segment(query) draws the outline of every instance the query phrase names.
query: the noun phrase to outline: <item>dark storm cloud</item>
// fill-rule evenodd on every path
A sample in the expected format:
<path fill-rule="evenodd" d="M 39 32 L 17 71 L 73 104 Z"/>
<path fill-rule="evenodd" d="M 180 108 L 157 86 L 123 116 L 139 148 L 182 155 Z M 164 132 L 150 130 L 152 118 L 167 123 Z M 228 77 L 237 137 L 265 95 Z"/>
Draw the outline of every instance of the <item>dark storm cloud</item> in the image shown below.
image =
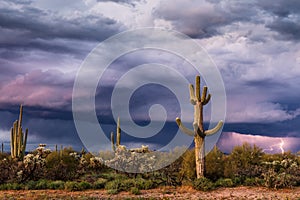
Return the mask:
<path fill-rule="evenodd" d="M 74 17 L 59 15 L 53 12 L 41 10 L 30 5 L 19 5 L 18 3 L 19 8 L 15 8 L 11 2 L 8 7 L 4 6 L 0 7 L 0 32 L 2 35 L 2 39 L 0 39 L 0 48 L 6 49 L 7 48 L 15 48 L 28 50 L 33 49 L 38 49 L 44 51 L 50 51 L 58 53 L 79 53 L 74 49 L 67 47 L 67 44 L 61 44 L 54 39 L 62 39 L 84 41 L 97 41 L 99 42 L 118 32 L 123 29 L 121 24 L 112 19 L 110 19 L 100 15 L 96 16 L 91 14 L 82 15 Z M 50 41 L 51 43 L 47 43 L 44 41 Z"/>
<path fill-rule="evenodd" d="M 300 128 L 300 116 L 290 120 L 286 120 L 281 122 L 271 123 L 267 123 L 263 121 L 255 123 L 226 123 L 223 130 L 225 132 L 237 132 L 245 134 L 260 135 L 268 136 L 273 137 L 287 137 L 285 136 L 294 137 L 300 137 L 297 130 L 299 130 Z"/>
<path fill-rule="evenodd" d="M 268 12 L 272 13 L 277 16 L 280 17 L 286 17 L 290 14 L 299 14 L 300 12 L 300 1 L 296 0 L 287 0 L 289 1 L 283 0 L 266 0 L 262 1 L 256 1 L 257 6 Z"/>
<path fill-rule="evenodd" d="M 3 1 L 10 2 L 8 1 L 16 3 L 17 4 L 21 4 L 28 5 L 32 3 L 32 0 L 5 0 Z"/>
<path fill-rule="evenodd" d="M 97 0 L 97 2 L 109 2 L 122 3 L 129 4 L 133 5 L 135 1 L 136 2 L 141 1 L 143 0 Z"/>
<path fill-rule="evenodd" d="M 0 53 L 1 58 L 7 59 L 9 60 L 14 58 L 18 58 L 20 56 L 20 52 L 18 52 L 18 50 L 22 50 L 29 51 L 39 49 L 37 50 L 55 53 L 65 53 L 77 55 L 80 55 L 84 53 L 89 53 L 81 50 L 83 49 L 78 49 L 73 46 L 69 45 L 65 45 L 61 43 L 57 42 L 53 42 L 38 40 L 40 39 L 36 39 L 34 40 L 23 40 L 23 42 L 13 44 L 7 43 L 4 42 L 0 43 L 0 49 L 5 49 L 4 53 Z"/>
<path fill-rule="evenodd" d="M 176 29 L 194 38 L 200 38 L 211 37 L 217 35 L 221 35 L 225 32 L 219 29 L 228 25 L 241 22 L 245 23 L 262 24 L 268 28 L 279 33 L 279 39 L 295 40 L 299 40 L 300 27 L 299 23 L 300 19 L 300 1 L 295 0 L 289 1 L 281 0 L 253 1 L 227 1 L 209 0 L 197 1 L 191 0 L 183 2 L 174 0 L 176 1 L 162 1 L 160 5 L 154 11 L 154 16 L 171 22 Z M 253 37 L 254 41 L 258 39 L 261 41 L 261 38 Z M 251 38 L 251 33 L 248 37 Z"/>
<path fill-rule="evenodd" d="M 40 117 L 35 117 L 31 115 L 32 109 L 29 107 L 23 107 L 23 121 L 22 126 L 29 129 L 28 139 L 28 143 L 42 142 L 48 144 L 66 144 L 71 145 L 78 150 L 83 146 L 77 134 L 76 133 L 76 129 L 72 120 L 64 120 L 55 118 L 55 119 L 48 118 L 44 119 Z M 19 106 L 13 106 L 11 111 L 0 111 L 0 115 L 1 121 L 2 141 L 9 141 L 10 135 L 10 129 L 14 121 L 18 119 L 19 111 Z M 35 145 L 31 150 L 37 147 L 38 144 Z M 43 110 L 39 110 L 39 112 L 43 112 Z M 59 138 L 59 140 L 56 139 Z"/>
<path fill-rule="evenodd" d="M 258 1 L 257 4 L 258 7 L 268 13 L 274 17 L 272 21 L 267 23 L 266 26 L 272 30 L 278 32 L 279 34 L 278 38 L 280 39 L 293 40 L 299 40 L 300 38 L 300 24 L 299 26 L 300 18 L 300 1 L 294 0 L 285 1 L 285 0 L 269 0 L 265 1 Z"/>
<path fill-rule="evenodd" d="M 228 25 L 235 22 L 240 21 L 249 21 L 256 14 L 256 10 L 254 9 L 251 1 L 240 1 L 233 4 L 231 2 L 223 1 L 215 1 L 211 2 L 205 1 L 196 1 L 190 0 L 185 2 L 179 1 L 172 2 L 170 1 L 162 1 L 159 7 L 155 10 L 154 15 L 157 17 L 162 18 L 166 20 L 171 21 L 175 28 L 190 36 L 194 38 L 199 38 L 210 37 L 216 35 L 221 34 L 218 29 L 219 27 Z"/>
<path fill-rule="evenodd" d="M 292 40 L 300 40 L 300 16 L 299 14 L 298 21 L 292 21 L 288 19 L 278 19 L 271 23 L 266 26 L 273 30 L 278 32 L 280 34 L 278 37 L 279 39 Z"/>
<path fill-rule="evenodd" d="M 59 38 L 102 41 L 102 40 L 119 31 L 121 25 L 115 21 L 111 19 L 100 16 L 88 16 L 75 18 L 70 20 L 66 19 L 62 16 L 55 16 L 51 13 L 34 8 L 23 7 L 22 10 L 19 10 L 7 8 L 0 8 L 0 26 L 3 28 L 19 30 L 25 31 L 24 35 L 30 38 L 41 38 L 48 39 Z"/>

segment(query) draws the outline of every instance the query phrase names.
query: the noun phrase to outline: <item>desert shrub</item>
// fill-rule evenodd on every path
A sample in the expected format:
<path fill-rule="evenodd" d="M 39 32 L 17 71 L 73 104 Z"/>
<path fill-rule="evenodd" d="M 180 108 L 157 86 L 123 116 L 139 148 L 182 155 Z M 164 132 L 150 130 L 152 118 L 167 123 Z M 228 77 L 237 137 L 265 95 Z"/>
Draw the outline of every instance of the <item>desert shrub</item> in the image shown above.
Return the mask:
<path fill-rule="evenodd" d="M 244 179 L 247 177 L 256 177 L 260 175 L 262 170 L 260 166 L 262 161 L 262 159 L 264 154 L 260 148 L 255 145 L 251 146 L 250 144 L 246 143 L 245 142 L 242 146 L 238 146 L 234 147 L 230 155 L 225 158 L 225 166 L 224 173 L 225 177 L 231 177 L 229 178 L 237 177 L 235 176 L 240 177 Z"/>
<path fill-rule="evenodd" d="M 135 187 L 137 187 L 139 189 L 143 189 L 147 190 L 153 188 L 157 187 L 156 186 L 156 184 L 151 180 L 147 180 L 142 178 L 139 178 L 135 179 Z"/>
<path fill-rule="evenodd" d="M 232 180 L 234 185 L 237 186 L 244 184 L 243 183 L 243 179 L 240 177 L 233 177 Z"/>
<path fill-rule="evenodd" d="M 74 181 L 67 181 L 65 184 L 65 189 L 69 191 L 80 191 L 81 189 L 79 185 L 80 184 Z"/>
<path fill-rule="evenodd" d="M 136 195 L 142 194 L 141 193 L 139 189 L 140 188 L 134 187 L 133 187 L 130 189 L 130 193 Z"/>
<path fill-rule="evenodd" d="M 186 179 L 190 181 L 194 180 L 196 177 L 195 157 L 195 153 L 194 149 L 190 150 L 187 150 L 182 156 L 182 161 L 180 169 L 180 173 L 184 179 Z"/>
<path fill-rule="evenodd" d="M 281 158 L 279 155 L 275 155 L 270 156 L 269 161 L 261 163 L 266 167 L 265 171 L 262 175 L 264 179 L 265 186 L 271 188 L 281 188 L 297 186 L 300 182 L 300 177 L 299 166 L 295 157 L 289 153 L 288 153 L 281 155 Z M 279 160 L 275 160 L 271 159 L 270 158 L 274 158 L 274 156 Z"/>
<path fill-rule="evenodd" d="M 85 181 L 82 181 L 84 182 L 80 182 L 79 185 L 78 183 L 80 190 L 85 190 L 93 188 L 91 187 L 93 186 L 89 183 Z"/>
<path fill-rule="evenodd" d="M 169 186 L 177 186 L 181 185 L 183 177 L 184 176 L 180 173 L 180 169 L 182 165 L 182 157 L 180 157 L 168 166 L 165 167 L 159 170 L 159 175 L 155 177 L 155 180 L 158 181 L 160 180 L 162 184 Z"/>
<path fill-rule="evenodd" d="M 79 174 L 78 172 L 79 162 L 78 158 L 77 158 L 70 153 L 67 153 L 71 150 L 67 149 L 62 152 L 53 152 L 48 155 L 46 159 L 46 168 L 47 168 L 46 172 L 45 177 L 51 180 L 64 180 L 64 181 L 68 180 L 72 180 L 78 176 Z"/>
<path fill-rule="evenodd" d="M 38 181 L 37 180 L 35 187 L 35 189 L 39 189 L 37 190 L 44 189 L 48 189 L 48 183 L 50 182 L 46 181 L 48 180 L 42 179 Z"/>
<path fill-rule="evenodd" d="M 120 180 L 124 180 L 128 178 L 125 174 L 117 173 L 103 173 L 105 174 L 101 174 L 101 177 L 108 180 L 109 181 L 118 179 Z"/>
<path fill-rule="evenodd" d="M 244 185 L 247 186 L 262 186 L 264 181 L 264 180 L 257 177 L 253 178 L 246 178 L 244 182 Z"/>
<path fill-rule="evenodd" d="M 107 190 L 107 193 L 111 195 L 114 195 L 119 193 L 120 191 L 116 189 L 111 189 Z"/>
<path fill-rule="evenodd" d="M 205 158 L 206 162 L 205 163 L 205 167 L 206 171 L 205 176 L 211 180 L 215 181 L 223 177 L 224 175 L 224 154 L 215 146 L 213 150 L 209 153 L 207 155 Z"/>
<path fill-rule="evenodd" d="M 15 183 L 8 183 L 0 185 L 0 190 L 21 190 L 25 188 L 23 184 Z"/>
<path fill-rule="evenodd" d="M 195 179 L 193 183 L 193 185 L 194 189 L 204 191 L 208 191 L 214 189 L 214 185 L 212 181 L 211 180 L 204 177 L 203 178 Z"/>
<path fill-rule="evenodd" d="M 28 190 L 35 190 L 36 189 L 37 181 L 29 180 L 31 181 L 28 181 L 25 185 L 25 189 Z"/>
<path fill-rule="evenodd" d="M 2 158 L 4 159 L 0 160 L 0 184 L 3 184 L 9 182 L 13 182 L 17 181 L 17 173 L 19 170 L 18 163 L 19 162 L 15 160 L 10 158 Z"/>
<path fill-rule="evenodd" d="M 265 173 L 263 174 L 264 178 L 265 186 L 269 188 L 281 188 L 292 187 L 297 185 L 297 183 L 294 176 L 291 175 L 284 172 L 280 173 L 277 173 L 273 170 L 275 169 L 270 169 Z"/>
<path fill-rule="evenodd" d="M 121 180 L 120 189 L 122 191 L 130 191 L 131 187 L 134 187 L 135 185 L 135 179 L 126 179 L 122 181 Z"/>
<path fill-rule="evenodd" d="M 99 178 L 98 180 L 93 183 L 93 188 L 96 189 L 101 189 L 105 188 L 105 186 L 108 181 L 107 179 Z"/>
<path fill-rule="evenodd" d="M 117 180 L 110 181 L 105 184 L 105 189 L 108 190 L 117 190 L 119 192 L 121 191 L 122 185 L 121 180 L 119 179 L 115 179 Z"/>
<path fill-rule="evenodd" d="M 61 190 L 65 188 L 65 183 L 63 181 L 57 180 L 59 181 L 51 181 L 48 185 L 48 189 L 53 189 L 57 190 L 57 189 Z"/>
<path fill-rule="evenodd" d="M 215 186 L 218 187 L 233 187 L 234 185 L 234 181 L 233 183 L 232 179 L 228 178 L 220 178 L 222 179 L 218 179 L 215 183 Z"/>

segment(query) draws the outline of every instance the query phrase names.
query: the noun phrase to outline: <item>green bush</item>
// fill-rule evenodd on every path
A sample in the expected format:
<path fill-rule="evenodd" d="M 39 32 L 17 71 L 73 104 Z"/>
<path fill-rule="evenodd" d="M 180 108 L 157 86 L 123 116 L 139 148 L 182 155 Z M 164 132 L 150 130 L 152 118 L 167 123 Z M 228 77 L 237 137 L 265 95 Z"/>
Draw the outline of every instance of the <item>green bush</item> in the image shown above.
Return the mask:
<path fill-rule="evenodd" d="M 79 176 L 78 170 L 79 168 L 79 160 L 74 157 L 75 156 L 69 155 L 69 149 L 66 149 L 62 152 L 53 152 L 49 154 L 46 158 L 46 172 L 45 177 L 50 180 L 65 180 L 63 181 L 72 180 Z"/>
<path fill-rule="evenodd" d="M 112 181 L 111 181 L 106 184 L 105 187 L 106 190 L 112 190 L 114 189 L 120 191 L 118 192 L 123 191 L 130 191 L 131 187 L 134 187 L 135 185 L 135 179 L 127 179 L 123 180 L 117 179 Z"/>
<path fill-rule="evenodd" d="M 79 183 L 72 181 L 67 181 L 65 184 L 65 189 L 69 191 L 80 191 L 81 188 L 79 187 Z"/>
<path fill-rule="evenodd" d="M 81 190 L 85 190 L 93 188 L 91 187 L 93 186 L 89 183 L 85 181 L 79 183 L 79 189 Z"/>
<path fill-rule="evenodd" d="M 110 181 L 105 184 L 105 189 L 109 191 L 110 190 L 117 190 L 119 192 L 121 191 L 122 185 L 121 180 L 117 179 L 116 180 Z"/>
<path fill-rule="evenodd" d="M 224 154 L 215 146 L 212 151 L 209 152 L 205 158 L 205 170 L 206 168 L 205 175 L 206 177 L 213 181 L 215 181 L 223 177 L 224 177 Z"/>
<path fill-rule="evenodd" d="M 25 189 L 28 190 L 35 190 L 36 189 L 37 181 L 30 180 L 32 181 L 28 181 L 25 185 Z"/>
<path fill-rule="evenodd" d="M 96 189 L 101 189 L 105 188 L 105 186 L 108 181 L 107 179 L 99 178 L 98 180 L 93 183 L 93 188 Z"/>
<path fill-rule="evenodd" d="M 35 189 L 39 190 L 44 189 L 48 189 L 48 181 L 44 179 L 42 179 L 38 181 L 37 182 L 35 186 Z"/>
<path fill-rule="evenodd" d="M 237 186 L 242 185 L 243 181 L 244 180 L 240 177 L 233 177 L 232 180 L 234 185 Z"/>
<path fill-rule="evenodd" d="M 202 178 L 196 179 L 193 183 L 193 185 L 194 189 L 204 191 L 208 191 L 214 189 L 214 185 L 211 180 L 208 179 L 204 177 Z"/>
<path fill-rule="evenodd" d="M 60 190 L 65 188 L 65 183 L 63 181 L 57 180 L 59 181 L 53 181 L 48 184 L 48 189 L 56 189 L 54 190 L 59 189 Z"/>
<path fill-rule="evenodd" d="M 111 189 L 106 191 L 108 192 L 106 193 L 113 195 L 118 194 L 120 192 L 116 189 Z"/>
<path fill-rule="evenodd" d="M 264 182 L 262 179 L 258 178 L 246 178 L 244 182 L 244 185 L 247 186 L 259 186 L 263 185 L 263 181 Z"/>
<path fill-rule="evenodd" d="M 24 185 L 16 183 L 8 183 L 0 185 L 0 190 L 20 190 L 24 189 Z"/>
<path fill-rule="evenodd" d="M 195 157 L 195 153 L 194 149 L 190 149 L 192 150 L 188 150 L 180 157 L 182 157 L 182 161 L 179 173 L 187 180 L 191 181 L 196 178 L 196 174 Z"/>
<path fill-rule="evenodd" d="M 139 188 L 135 187 L 132 187 L 130 191 L 132 193 L 130 194 L 138 195 L 142 193 L 140 191 Z"/>
<path fill-rule="evenodd" d="M 135 179 L 135 187 L 137 187 L 139 189 L 146 190 L 151 189 L 156 187 L 156 184 L 151 180 L 147 180 L 142 178 L 139 178 Z"/>
<path fill-rule="evenodd" d="M 122 179 L 121 184 L 120 190 L 123 191 L 130 191 L 131 187 L 135 187 L 135 179 L 125 179 L 127 180 L 123 180 Z"/>
<path fill-rule="evenodd" d="M 117 180 L 115 179 L 124 180 L 129 178 L 127 176 L 123 174 L 109 173 L 104 173 L 106 174 L 102 174 L 101 177 L 108 180 L 108 181 Z"/>
<path fill-rule="evenodd" d="M 215 182 L 215 186 L 220 187 L 233 187 L 234 185 L 233 181 L 231 180 L 233 179 L 227 178 L 223 179 L 222 177 L 221 179 L 219 179 Z"/>

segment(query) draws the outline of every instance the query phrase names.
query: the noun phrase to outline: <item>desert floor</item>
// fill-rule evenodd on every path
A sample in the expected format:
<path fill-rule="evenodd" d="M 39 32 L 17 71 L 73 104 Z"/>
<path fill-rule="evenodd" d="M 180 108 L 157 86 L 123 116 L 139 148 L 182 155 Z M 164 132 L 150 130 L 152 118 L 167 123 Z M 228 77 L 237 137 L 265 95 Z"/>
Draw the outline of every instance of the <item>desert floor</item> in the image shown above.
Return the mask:
<path fill-rule="evenodd" d="M 240 199 L 266 199 L 270 200 L 277 199 L 283 200 L 284 199 L 288 200 L 293 199 L 300 199 L 300 188 L 272 190 L 266 188 L 258 187 L 247 187 L 225 188 L 221 188 L 208 192 L 196 191 L 190 187 L 184 186 L 179 188 L 165 187 L 156 189 L 146 190 L 142 190 L 140 195 L 133 195 L 127 192 L 122 192 L 118 194 L 114 195 L 110 195 L 104 190 L 90 190 L 79 192 L 72 192 L 61 190 L 40 190 L 0 191 L 0 199 Z"/>

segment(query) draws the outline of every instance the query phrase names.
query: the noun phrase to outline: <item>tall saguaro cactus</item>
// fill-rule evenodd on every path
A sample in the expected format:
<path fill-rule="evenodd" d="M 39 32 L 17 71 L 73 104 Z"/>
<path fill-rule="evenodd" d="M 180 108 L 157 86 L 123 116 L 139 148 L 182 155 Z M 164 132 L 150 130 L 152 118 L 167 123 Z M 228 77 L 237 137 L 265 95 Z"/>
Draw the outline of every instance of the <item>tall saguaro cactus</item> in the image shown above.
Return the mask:
<path fill-rule="evenodd" d="M 12 158 L 23 159 L 23 158 L 25 154 L 27 140 L 28 130 L 27 128 L 24 135 L 24 133 L 22 127 L 23 108 L 22 104 L 20 107 L 20 110 L 19 119 L 17 120 L 13 123 L 13 127 L 11 129 L 11 156 Z"/>
<path fill-rule="evenodd" d="M 223 124 L 223 122 L 219 121 L 216 127 L 210 130 L 204 130 L 203 123 L 203 106 L 207 104 L 210 100 L 211 96 L 209 93 L 207 96 L 207 88 L 208 87 L 204 86 L 202 91 L 202 95 L 200 97 L 200 76 L 196 76 L 196 80 L 195 82 L 196 86 L 195 90 L 193 85 L 191 84 L 189 85 L 190 99 L 191 104 L 194 105 L 194 116 L 193 129 L 195 130 L 191 130 L 185 127 L 182 123 L 180 118 L 176 118 L 176 122 L 179 127 L 181 131 L 188 135 L 193 136 L 194 136 L 195 150 L 196 168 L 196 172 L 197 178 L 199 178 L 204 177 L 205 173 L 205 137 L 209 135 L 212 135 L 219 131 Z"/>
<path fill-rule="evenodd" d="M 120 120 L 118 116 L 117 124 L 117 128 L 116 135 L 117 133 L 116 140 L 116 146 L 115 145 L 114 134 L 115 133 L 111 132 L 111 141 L 112 149 L 114 152 L 117 146 L 118 147 L 120 144 L 121 139 L 121 135 Z"/>

